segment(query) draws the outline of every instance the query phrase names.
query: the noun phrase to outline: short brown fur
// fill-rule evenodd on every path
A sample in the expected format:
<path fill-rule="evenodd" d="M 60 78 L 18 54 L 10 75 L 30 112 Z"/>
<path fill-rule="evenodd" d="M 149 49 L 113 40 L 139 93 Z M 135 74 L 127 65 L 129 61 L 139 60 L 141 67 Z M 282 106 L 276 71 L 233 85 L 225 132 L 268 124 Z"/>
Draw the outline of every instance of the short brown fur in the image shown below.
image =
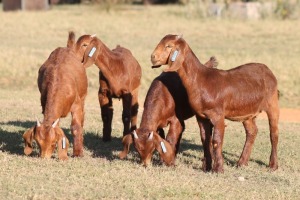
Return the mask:
<path fill-rule="evenodd" d="M 163 72 L 161 75 L 154 79 L 148 91 L 144 105 L 144 109 L 140 126 L 136 131 L 137 138 L 135 138 L 133 132 L 129 135 L 124 136 L 123 140 L 124 150 L 118 155 L 121 159 L 125 158 L 129 150 L 129 146 L 133 141 L 136 150 L 137 150 L 141 158 L 142 163 L 146 166 L 151 162 L 152 154 L 155 149 L 159 151 L 162 162 L 169 166 L 175 164 L 175 155 L 177 154 L 182 134 L 185 128 L 184 120 L 185 120 L 195 115 L 194 114 L 188 102 L 187 94 L 177 73 L 167 73 Z M 205 137 L 205 133 L 211 135 L 212 127 L 208 119 L 199 118 L 198 121 L 201 132 L 201 138 Z M 216 67 L 218 63 L 214 57 L 213 57 L 204 65 L 207 67 Z M 167 151 L 166 153 L 162 152 L 162 147 L 159 145 L 152 145 L 160 142 L 158 141 L 164 141 Z M 163 129 L 161 129 L 169 125 L 169 130 L 165 141 L 161 138 L 164 138 Z M 149 140 L 152 131 L 156 136 L 151 140 Z M 204 170 L 211 170 L 204 165 L 203 165 Z M 206 147 L 210 148 L 207 144 Z"/>
<path fill-rule="evenodd" d="M 164 71 L 169 72 L 177 71 L 187 92 L 190 104 L 197 116 L 208 118 L 214 127 L 212 142 L 214 163 L 213 168 L 214 172 L 223 172 L 223 162 L 222 149 L 225 126 L 224 119 L 243 122 L 246 132 L 246 140 L 242 154 L 238 162 L 238 166 L 247 165 L 255 138 L 257 134 L 257 127 L 255 121 L 256 116 L 263 111 L 267 113 L 269 121 L 270 132 L 270 136 L 272 147 L 269 166 L 273 171 L 278 168 L 277 150 L 278 138 L 278 131 L 279 109 L 277 83 L 276 78 L 266 65 L 258 63 L 251 63 L 239 66 L 229 70 L 222 70 L 204 67 L 197 58 L 184 39 L 176 35 L 167 35 L 158 44 L 151 56 L 151 60 L 154 66 L 169 65 Z M 173 61 L 171 60 L 175 51 L 178 51 L 178 56 Z"/>
<path fill-rule="evenodd" d="M 89 66 L 92 64 L 96 64 L 99 69 L 99 80 L 100 86 L 98 94 L 99 101 L 103 123 L 103 140 L 107 141 L 111 140 L 111 127 L 113 115 L 113 107 L 112 98 L 121 98 L 123 103 L 123 108 L 122 119 L 124 127 L 123 134 L 124 135 L 136 129 L 138 108 L 138 92 L 142 74 L 140 65 L 129 50 L 118 45 L 115 49 L 111 50 L 99 39 L 97 37 L 89 35 L 82 35 L 77 41 L 75 45 L 75 51 L 79 59 L 81 59 L 85 66 Z M 93 55 L 89 55 L 93 48 L 96 48 Z"/>
<path fill-rule="evenodd" d="M 83 134 L 84 112 L 84 102 L 87 92 L 88 83 L 87 81 L 86 70 L 80 60 L 78 60 L 74 52 L 70 47 L 75 43 L 74 38 L 74 32 L 69 33 L 68 47 L 60 47 L 54 50 L 46 61 L 39 70 L 38 83 L 39 90 L 41 94 L 41 99 L 42 111 L 44 118 L 41 124 L 38 120 L 37 125 L 25 132 L 23 136 L 25 143 L 25 147 L 24 151 L 26 155 L 30 154 L 32 151 L 32 143 L 35 139 L 40 149 L 40 156 L 44 158 L 50 158 L 57 144 L 59 152 L 59 158 L 64 160 L 67 159 L 67 151 L 69 143 L 62 130 L 57 126 L 59 118 L 66 117 L 70 111 L 72 115 L 71 130 L 74 138 L 73 151 L 73 156 L 83 156 Z M 62 149 L 62 139 L 64 136 L 66 140 L 66 148 Z"/>

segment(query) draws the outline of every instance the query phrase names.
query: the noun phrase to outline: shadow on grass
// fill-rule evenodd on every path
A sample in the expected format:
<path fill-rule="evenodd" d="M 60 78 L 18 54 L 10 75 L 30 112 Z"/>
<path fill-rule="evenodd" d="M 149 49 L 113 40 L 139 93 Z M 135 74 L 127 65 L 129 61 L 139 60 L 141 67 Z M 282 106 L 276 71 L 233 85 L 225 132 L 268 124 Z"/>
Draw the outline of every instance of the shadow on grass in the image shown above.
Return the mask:
<path fill-rule="evenodd" d="M 6 125 L 25 128 L 26 130 L 30 128 L 35 125 L 35 122 L 31 121 L 10 121 L 6 123 L 0 122 L 1 127 L 0 130 L 0 150 L 12 154 L 20 155 L 24 155 L 23 151 L 24 147 L 23 136 L 24 131 L 19 131 L 13 132 L 5 130 L 2 128 L 5 124 Z"/>
<path fill-rule="evenodd" d="M 34 121 L 10 121 L 6 123 L 0 122 L 0 151 L 11 153 L 9 154 L 23 155 L 24 143 L 22 138 L 24 131 L 16 131 L 16 132 L 4 130 L 2 127 L 5 125 L 24 128 L 26 130 L 30 128 L 37 123 Z M 103 142 L 101 137 L 91 132 L 84 132 L 84 147 L 91 151 L 93 157 L 104 157 L 109 160 L 119 159 L 118 156 L 113 154 L 113 151 L 119 151 L 117 152 L 123 151 L 122 138 L 112 137 L 112 140 L 109 142 Z M 201 160 L 203 156 L 203 146 L 195 144 L 188 140 L 182 139 L 180 146 L 179 152 L 183 152 L 182 155 L 186 157 L 192 157 Z M 223 150 L 224 162 L 231 166 L 235 166 L 239 158 L 239 154 L 234 154 Z M 132 144 L 129 153 L 131 153 L 133 158 L 124 158 L 127 160 L 134 162 L 139 162 L 139 156 Z M 69 129 L 62 129 L 72 144 L 73 142 L 73 138 L 71 134 Z M 268 166 L 265 162 L 255 159 L 251 158 L 249 162 L 254 162 L 262 166 Z M 153 162 L 154 165 L 161 165 L 160 159 L 155 156 L 154 155 Z M 184 151 L 191 150 L 195 150 L 200 153 L 196 155 L 192 155 Z M 185 164 L 190 165 L 189 160 L 184 160 Z M 32 156 L 36 156 L 39 154 L 37 152 L 33 152 Z M 197 169 L 201 169 L 201 166 L 198 166 Z"/>
<path fill-rule="evenodd" d="M 104 157 L 109 160 L 119 159 L 118 156 L 114 155 L 113 152 L 114 151 L 122 151 L 123 146 L 122 143 L 122 138 L 112 137 L 111 141 L 107 142 L 103 142 L 101 137 L 98 135 L 93 134 L 95 133 L 89 132 L 85 132 L 84 135 L 84 145 L 88 150 L 92 151 L 92 156 L 95 157 Z"/>
<path fill-rule="evenodd" d="M 36 121 L 10 121 L 8 122 L 0 122 L 0 151 L 9 152 L 7 153 L 19 155 L 24 155 L 24 146 L 23 135 L 26 130 L 36 125 Z M 112 137 L 112 141 L 106 143 L 102 141 L 102 137 L 100 137 L 91 132 L 85 132 L 84 135 L 84 147 L 91 151 L 93 157 L 105 157 L 109 160 L 117 159 L 117 156 L 113 155 L 112 151 L 121 151 L 123 146 L 122 145 L 122 138 Z M 3 128 L 3 126 L 10 126 L 17 127 L 26 129 L 23 131 L 8 131 Z M 73 145 L 73 138 L 69 129 L 62 128 L 66 136 Z M 33 152 L 30 156 L 34 157 L 38 155 L 38 152 L 33 151 Z M 34 149 L 36 149 L 35 141 L 34 143 Z M 10 128 L 13 129 L 15 128 Z"/>
<path fill-rule="evenodd" d="M 225 162 L 229 165 L 235 167 L 233 166 L 237 166 L 237 162 L 238 162 L 240 156 L 239 154 L 235 154 L 227 152 L 228 151 L 223 151 L 224 162 Z M 267 166 L 269 165 L 264 162 L 263 161 L 251 158 L 251 154 L 250 157 L 248 164 L 250 162 L 254 162 L 261 166 L 264 166 L 269 167 Z M 234 157 L 237 159 L 232 160 L 228 158 L 230 157 Z"/>
<path fill-rule="evenodd" d="M 191 143 L 191 141 L 182 139 L 182 140 L 179 151 L 180 153 L 181 151 L 183 156 L 201 160 L 202 159 L 204 155 L 203 151 L 203 147 L 204 146 Z M 226 151 L 223 150 L 224 163 L 232 167 L 237 166 L 237 163 L 239 159 L 240 155 L 235 153 L 230 153 Z M 260 160 L 254 159 L 250 157 L 249 162 L 254 162 L 261 166 L 264 166 L 268 167 L 268 164 Z M 185 151 L 192 149 L 190 150 L 195 150 L 200 153 L 195 155 L 194 154 L 192 155 Z M 190 165 L 189 161 L 188 160 L 184 160 L 184 163 Z M 195 169 L 201 169 L 201 166 L 197 167 L 192 167 Z"/>

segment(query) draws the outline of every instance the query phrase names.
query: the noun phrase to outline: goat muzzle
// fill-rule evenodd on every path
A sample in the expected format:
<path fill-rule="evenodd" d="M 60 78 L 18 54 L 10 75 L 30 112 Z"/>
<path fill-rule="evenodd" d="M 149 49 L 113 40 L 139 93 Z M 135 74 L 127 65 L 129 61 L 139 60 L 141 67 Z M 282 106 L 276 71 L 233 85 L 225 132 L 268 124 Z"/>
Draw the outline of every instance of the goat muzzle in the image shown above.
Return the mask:
<path fill-rule="evenodd" d="M 162 66 L 160 65 L 155 65 L 157 66 L 152 66 L 152 70 L 154 68 L 158 68 Z"/>

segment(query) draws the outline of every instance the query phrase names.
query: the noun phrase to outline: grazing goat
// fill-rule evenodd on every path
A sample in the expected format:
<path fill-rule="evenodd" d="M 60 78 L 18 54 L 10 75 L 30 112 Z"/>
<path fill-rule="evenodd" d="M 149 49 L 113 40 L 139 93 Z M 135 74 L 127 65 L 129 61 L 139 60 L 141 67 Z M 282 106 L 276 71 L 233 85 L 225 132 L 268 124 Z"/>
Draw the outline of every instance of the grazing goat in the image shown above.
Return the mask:
<path fill-rule="evenodd" d="M 88 83 L 86 73 L 86 69 L 70 47 L 75 43 L 73 33 L 69 33 L 68 47 L 63 48 L 61 47 L 54 50 L 46 61 L 39 70 L 38 81 L 38 85 L 41 97 L 42 112 L 44 116 L 43 122 L 41 124 L 37 119 L 37 125 L 25 132 L 23 136 L 25 144 L 24 153 L 28 156 L 32 151 L 32 146 L 33 138 L 37 143 L 40 150 L 40 156 L 43 158 L 50 158 L 57 143 L 59 159 L 64 160 L 68 158 L 67 153 L 69 142 L 62 131 L 58 126 L 59 119 L 62 117 L 66 117 L 70 111 L 72 115 L 71 130 L 74 139 L 73 150 L 73 156 L 83 156 L 83 134 L 84 112 L 84 100 L 87 94 Z"/>
<path fill-rule="evenodd" d="M 167 165 L 173 165 L 175 161 L 175 154 L 177 154 L 182 134 L 185 128 L 184 120 L 191 118 L 194 114 L 188 102 L 187 94 L 177 73 L 166 73 L 164 72 L 153 81 L 148 91 L 145 101 L 140 127 L 131 134 L 124 136 L 123 141 L 124 150 L 118 155 L 121 159 L 125 158 L 128 153 L 130 145 L 133 141 L 136 150 L 137 150 L 141 158 L 142 163 L 146 166 L 150 163 L 153 151 L 156 149 L 160 152 L 161 160 Z M 211 133 L 212 126 L 208 119 L 199 118 L 198 121 L 201 133 L 205 135 L 205 132 Z M 159 143 L 163 140 L 158 136 L 160 135 L 164 137 L 162 128 L 167 126 L 169 124 L 169 129 L 166 140 L 165 147 L 167 144 L 167 152 L 162 152 L 162 148 Z M 217 67 L 217 60 L 213 57 L 204 65 L 207 67 Z M 207 170 L 205 165 L 203 165 L 204 170 Z M 153 133 L 155 136 L 153 139 Z"/>
<path fill-rule="evenodd" d="M 206 118 L 210 120 L 214 127 L 212 141 L 214 165 L 213 166 L 213 171 L 218 172 L 223 172 L 223 161 L 222 150 L 225 126 L 224 121 L 226 119 L 243 122 L 246 133 L 246 139 L 243 151 L 238 162 L 238 166 L 247 165 L 255 138 L 257 134 L 257 127 L 255 121 L 256 116 L 263 111 L 267 113 L 269 121 L 271 143 L 272 147 L 269 166 L 272 170 L 276 170 L 278 167 L 277 153 L 279 108 L 278 97 L 277 82 L 276 78 L 266 65 L 258 63 L 251 63 L 239 66 L 229 70 L 222 70 L 204 67 L 199 61 L 189 46 L 181 36 L 173 35 L 167 35 L 158 44 L 151 56 L 152 64 L 157 67 L 164 65 L 168 65 L 164 72 L 177 72 L 187 92 L 190 104 L 197 116 Z"/>
<path fill-rule="evenodd" d="M 81 59 L 85 66 L 89 66 L 95 63 L 99 69 L 99 80 L 100 86 L 98 95 L 101 111 L 101 115 L 103 123 L 103 141 L 111 141 L 111 127 L 113 115 L 113 105 L 112 98 L 122 98 L 123 108 L 122 119 L 124 127 L 123 134 L 124 135 L 136 129 L 138 108 L 138 91 L 141 79 L 141 68 L 139 64 L 132 54 L 128 49 L 118 46 L 111 51 L 101 40 L 94 36 L 88 35 L 82 35 L 77 41 L 75 46 L 74 46 L 77 56 Z"/>

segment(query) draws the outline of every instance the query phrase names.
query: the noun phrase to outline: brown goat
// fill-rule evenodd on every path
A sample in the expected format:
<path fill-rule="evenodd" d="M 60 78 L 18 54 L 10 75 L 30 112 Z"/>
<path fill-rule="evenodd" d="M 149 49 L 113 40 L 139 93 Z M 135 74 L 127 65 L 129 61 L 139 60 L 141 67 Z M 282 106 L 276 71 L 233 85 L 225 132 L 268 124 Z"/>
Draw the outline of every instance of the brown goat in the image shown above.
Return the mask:
<path fill-rule="evenodd" d="M 128 49 L 118 46 L 115 49 L 111 50 L 99 39 L 94 36 L 88 35 L 82 35 L 77 41 L 75 47 L 75 51 L 80 60 L 81 59 L 85 66 L 89 66 L 95 63 L 99 69 L 99 80 L 100 86 L 98 95 L 101 111 L 101 115 L 103 123 L 103 141 L 111 141 L 111 127 L 113 115 L 113 105 L 112 98 L 122 98 L 123 108 L 122 119 L 124 127 L 123 134 L 124 135 L 136 129 L 138 108 L 138 91 L 141 79 L 141 68 L 139 64 L 132 54 Z"/>
<path fill-rule="evenodd" d="M 278 136 L 278 129 L 279 109 L 277 83 L 276 78 L 266 65 L 258 63 L 251 63 L 239 66 L 229 70 L 221 70 L 204 67 L 197 58 L 189 46 L 181 36 L 173 35 L 167 35 L 158 44 L 151 56 L 152 64 L 157 67 L 163 65 L 168 65 L 164 72 L 177 72 L 187 92 L 190 104 L 197 116 L 204 117 L 210 120 L 214 127 L 212 142 L 213 148 L 213 156 L 214 160 L 213 171 L 218 172 L 223 172 L 223 162 L 222 149 L 225 126 L 224 121 L 226 119 L 243 122 L 244 127 L 246 131 L 246 139 L 243 151 L 238 162 L 238 166 L 247 165 L 255 138 L 257 134 L 257 127 L 255 121 L 256 116 L 263 111 L 267 113 L 269 121 L 271 143 L 272 147 L 269 166 L 273 171 L 278 168 L 277 152 Z"/>
<path fill-rule="evenodd" d="M 40 149 L 40 156 L 43 158 L 50 158 L 55 148 L 56 143 L 58 146 L 58 151 L 59 159 L 64 160 L 68 158 L 67 153 L 69 143 L 62 130 L 57 126 L 58 122 L 61 117 L 66 117 L 70 111 L 72 115 L 71 129 L 74 140 L 73 149 L 73 156 L 83 156 L 83 134 L 84 112 L 84 100 L 87 94 L 87 87 L 88 85 L 85 67 L 77 57 L 72 49 L 67 47 L 63 48 L 61 47 L 54 50 L 46 61 L 39 70 L 38 83 L 39 90 L 41 94 L 41 98 L 42 112 L 44 116 L 43 122 L 41 123 L 37 120 L 37 125 L 25 132 L 23 136 L 25 143 L 24 154 L 29 155 L 32 151 L 32 145 L 33 139 L 36 141 Z M 68 46 L 71 46 L 76 42 L 71 40 L 75 37 L 70 32 L 69 37 Z"/>
<path fill-rule="evenodd" d="M 167 73 L 163 72 L 161 75 L 154 79 L 149 89 L 145 100 L 143 113 L 140 127 L 131 133 L 123 137 L 123 142 L 124 150 L 118 155 L 121 159 L 125 158 L 128 153 L 130 145 L 133 141 L 136 150 L 137 150 L 141 158 L 142 163 L 146 166 L 151 162 L 152 154 L 155 149 L 159 151 L 161 159 L 166 165 L 173 165 L 175 162 L 175 155 L 177 154 L 182 134 L 185 128 L 184 120 L 191 118 L 194 114 L 188 102 L 187 94 L 177 73 Z M 201 135 L 210 134 L 211 136 L 212 126 L 208 119 L 199 118 L 197 119 L 201 131 Z M 166 140 L 164 144 L 167 150 L 166 152 L 162 152 L 162 148 L 159 143 L 164 140 L 158 136 L 164 137 L 162 128 L 168 126 L 169 124 L 169 129 Z M 216 67 L 218 63 L 213 56 L 205 65 L 207 67 Z M 204 164 L 203 166 L 204 170 L 210 170 Z M 153 134 L 156 135 L 153 139 Z"/>

